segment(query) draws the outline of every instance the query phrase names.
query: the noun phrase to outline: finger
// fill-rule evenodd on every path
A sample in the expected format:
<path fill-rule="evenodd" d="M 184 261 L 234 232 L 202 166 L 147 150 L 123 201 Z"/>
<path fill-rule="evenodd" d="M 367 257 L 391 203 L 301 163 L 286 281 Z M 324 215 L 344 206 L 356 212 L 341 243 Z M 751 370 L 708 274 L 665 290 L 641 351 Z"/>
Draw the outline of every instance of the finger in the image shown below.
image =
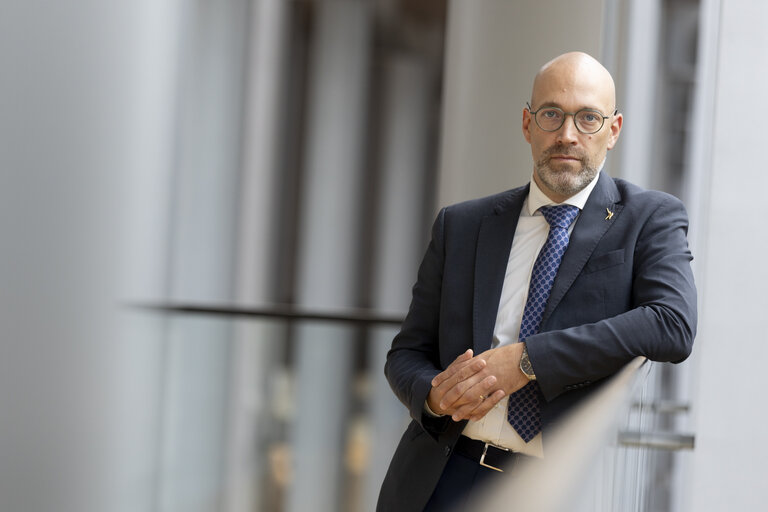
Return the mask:
<path fill-rule="evenodd" d="M 487 376 L 480 382 L 465 392 L 462 398 L 453 404 L 453 412 L 450 414 L 456 419 L 468 419 L 475 415 L 475 411 L 478 410 L 482 412 L 481 417 L 485 415 L 495 404 L 498 400 L 493 400 L 495 391 L 501 391 L 503 394 L 503 390 L 497 390 L 497 380 L 495 376 Z"/>
<path fill-rule="evenodd" d="M 449 389 L 443 396 L 440 403 L 444 409 L 449 408 L 457 409 L 467 404 L 475 404 L 481 395 L 487 395 L 495 385 L 498 379 L 494 376 L 487 376 L 481 373 L 476 373 L 471 377 L 459 382 Z"/>
<path fill-rule="evenodd" d="M 471 377 L 484 369 L 487 365 L 487 361 L 483 359 L 476 357 L 460 366 L 454 375 L 455 382 L 458 383 Z"/>
<path fill-rule="evenodd" d="M 451 414 L 453 420 L 458 421 L 464 419 L 470 419 L 474 421 L 477 421 L 483 418 L 492 408 L 496 406 L 505 395 L 504 391 L 499 389 L 488 395 L 482 395 L 484 399 L 479 399 L 475 402 L 458 408 Z"/>
<path fill-rule="evenodd" d="M 466 392 L 477 384 L 483 376 L 477 376 L 472 378 L 459 382 L 446 391 L 442 396 L 440 403 L 440 407 L 445 410 L 455 410 L 463 406 L 467 403 L 471 401 L 469 397 L 463 398 Z M 476 401 L 477 396 L 473 397 Z"/>
<path fill-rule="evenodd" d="M 441 388 L 443 394 L 456 386 L 482 371 L 487 366 L 487 362 L 485 360 L 474 358 L 474 359 L 467 361 L 456 367 L 456 369 L 452 375 L 441 382 L 438 387 Z M 476 379 L 473 383 L 477 383 Z M 466 389 L 465 385 L 462 389 Z"/>
<path fill-rule="evenodd" d="M 433 378 L 431 383 L 433 387 L 437 387 L 443 382 L 452 376 L 461 368 L 461 364 L 472 359 L 473 355 L 472 349 L 468 349 L 459 356 L 442 372 Z"/>
<path fill-rule="evenodd" d="M 490 395 L 477 407 L 470 413 L 469 419 L 473 421 L 479 421 L 505 397 L 506 393 L 502 390 L 497 390 Z"/>
<path fill-rule="evenodd" d="M 430 397 L 435 405 L 435 409 L 439 408 L 442 414 L 449 414 L 453 411 L 448 411 L 443 408 L 440 403 L 445 393 L 455 385 L 456 379 L 453 383 L 449 383 L 449 379 L 457 373 L 465 364 L 471 364 L 473 353 L 472 349 L 468 349 L 455 360 L 447 369 L 432 380 L 433 387 L 430 391 Z"/>
<path fill-rule="evenodd" d="M 459 421 L 467 419 L 471 417 L 475 410 L 481 407 L 484 402 L 489 398 L 482 394 L 481 396 L 470 403 L 466 403 L 455 408 L 451 415 L 453 421 Z"/>
<path fill-rule="evenodd" d="M 440 409 L 449 413 L 460 404 L 455 404 L 456 400 L 460 398 L 466 390 L 477 384 L 485 375 L 479 373 L 486 367 L 487 362 L 481 359 L 476 358 L 471 360 L 463 362 L 457 366 L 458 370 L 449 378 L 440 383 L 437 387 L 432 387 L 435 391 L 435 397 L 439 399 L 439 405 Z M 445 397 L 449 392 L 450 394 L 447 399 Z"/>

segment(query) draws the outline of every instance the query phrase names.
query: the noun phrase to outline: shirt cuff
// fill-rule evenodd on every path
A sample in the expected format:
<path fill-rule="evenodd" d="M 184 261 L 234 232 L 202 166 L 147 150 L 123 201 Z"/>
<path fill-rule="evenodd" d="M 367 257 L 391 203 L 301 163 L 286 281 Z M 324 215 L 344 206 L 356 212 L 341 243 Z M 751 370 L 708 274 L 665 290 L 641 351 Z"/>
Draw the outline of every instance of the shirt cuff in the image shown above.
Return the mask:
<path fill-rule="evenodd" d="M 425 400 L 424 405 L 424 410 L 427 414 L 428 415 L 435 418 L 443 417 L 444 415 L 434 413 L 430 408 L 427 400 Z"/>

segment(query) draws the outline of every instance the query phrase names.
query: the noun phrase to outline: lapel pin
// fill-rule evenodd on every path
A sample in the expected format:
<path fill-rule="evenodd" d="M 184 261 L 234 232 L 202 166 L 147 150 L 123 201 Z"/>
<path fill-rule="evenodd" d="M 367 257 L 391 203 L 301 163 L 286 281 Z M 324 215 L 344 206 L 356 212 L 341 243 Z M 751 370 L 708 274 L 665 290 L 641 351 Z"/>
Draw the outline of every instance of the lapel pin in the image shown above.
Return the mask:
<path fill-rule="evenodd" d="M 607 215 L 605 218 L 605 220 L 611 220 L 614 214 L 610 209 L 606 208 Z"/>

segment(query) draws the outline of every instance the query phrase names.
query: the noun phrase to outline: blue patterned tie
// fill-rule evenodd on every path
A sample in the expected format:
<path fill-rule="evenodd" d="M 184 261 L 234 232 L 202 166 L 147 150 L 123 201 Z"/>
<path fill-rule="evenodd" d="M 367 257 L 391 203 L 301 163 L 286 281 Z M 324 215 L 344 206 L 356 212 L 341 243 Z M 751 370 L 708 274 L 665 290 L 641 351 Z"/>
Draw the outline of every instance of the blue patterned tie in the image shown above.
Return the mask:
<path fill-rule="evenodd" d="M 562 257 L 568 245 L 569 239 L 568 229 L 580 210 L 576 207 L 569 205 L 542 207 L 540 210 L 550 226 L 548 237 L 537 258 L 532 271 L 528 296 L 522 319 L 519 338 L 522 342 L 528 337 L 537 333 Z M 535 381 L 531 381 L 521 389 L 510 395 L 507 414 L 508 421 L 526 443 L 535 437 L 541 429 L 540 402 L 543 398 L 538 385 Z"/>

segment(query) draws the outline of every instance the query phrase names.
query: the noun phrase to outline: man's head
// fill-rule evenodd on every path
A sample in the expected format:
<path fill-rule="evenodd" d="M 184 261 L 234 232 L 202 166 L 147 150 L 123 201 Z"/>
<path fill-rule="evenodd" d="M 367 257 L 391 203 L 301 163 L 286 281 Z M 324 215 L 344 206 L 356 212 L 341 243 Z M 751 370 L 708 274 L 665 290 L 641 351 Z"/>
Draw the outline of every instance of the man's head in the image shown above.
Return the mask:
<path fill-rule="evenodd" d="M 618 139 L 623 121 L 622 114 L 613 115 L 616 109 L 615 88 L 611 75 L 598 61 L 585 53 L 571 52 L 557 57 L 543 66 L 535 76 L 529 108 L 523 110 L 522 128 L 524 136 L 531 146 L 534 163 L 534 180 L 546 195 L 555 202 L 561 202 L 586 187 L 596 175 L 605 159 L 607 151 L 613 148 Z M 582 133 L 594 130 L 604 116 L 604 124 L 594 133 Z M 579 112 L 579 130 L 574 116 L 567 114 Z M 562 118 L 564 122 L 557 129 L 558 119 Z"/>

